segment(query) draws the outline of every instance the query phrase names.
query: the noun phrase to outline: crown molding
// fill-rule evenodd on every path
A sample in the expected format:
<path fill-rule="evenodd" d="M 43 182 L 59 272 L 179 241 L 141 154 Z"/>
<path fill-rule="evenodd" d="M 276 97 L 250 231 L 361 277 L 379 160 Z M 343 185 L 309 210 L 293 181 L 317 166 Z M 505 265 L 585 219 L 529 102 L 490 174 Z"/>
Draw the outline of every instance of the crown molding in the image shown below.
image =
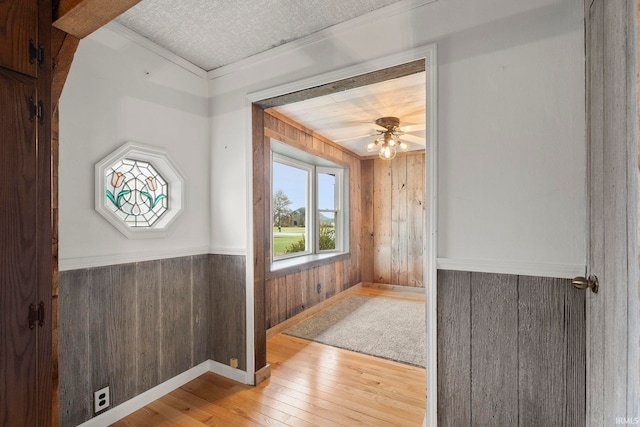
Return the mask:
<path fill-rule="evenodd" d="M 139 34 L 122 25 L 115 21 L 112 21 L 104 27 L 128 39 L 142 47 L 158 55 L 180 67 L 204 79 L 207 79 L 207 71 L 190 62 Z"/>
<path fill-rule="evenodd" d="M 203 69 L 198 66 L 115 21 L 108 22 L 104 27 L 126 38 L 203 79 L 211 80 L 249 67 L 271 58 L 302 48 L 308 45 L 334 36 L 360 26 L 406 12 L 439 0 L 404 0 L 332 26 L 306 36 L 224 66 L 208 71 Z"/>
<path fill-rule="evenodd" d="M 364 15 L 337 24 L 306 36 L 229 64 L 220 67 L 207 72 L 207 79 L 212 80 L 230 74 L 255 65 L 267 60 L 302 48 L 313 43 L 330 38 L 342 33 L 352 30 L 357 27 L 403 13 L 439 0 L 404 0 L 370 12 Z"/>

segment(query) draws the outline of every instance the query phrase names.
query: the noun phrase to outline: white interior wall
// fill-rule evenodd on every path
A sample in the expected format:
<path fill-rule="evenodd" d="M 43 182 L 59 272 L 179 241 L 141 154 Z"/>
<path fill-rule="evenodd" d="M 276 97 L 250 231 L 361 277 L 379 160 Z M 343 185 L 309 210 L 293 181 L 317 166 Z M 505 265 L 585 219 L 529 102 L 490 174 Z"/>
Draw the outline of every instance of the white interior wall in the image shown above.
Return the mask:
<path fill-rule="evenodd" d="M 373 21 L 362 19 L 350 27 L 326 31 L 327 37 L 308 44 L 289 44 L 213 72 L 209 83 L 212 145 L 212 198 L 211 247 L 240 252 L 246 250 L 248 212 L 252 207 L 247 191 L 251 165 L 250 117 L 246 98 L 251 93 L 295 82 L 324 73 L 431 43 L 438 45 L 438 131 L 439 135 L 438 190 L 438 257 L 447 267 L 471 270 L 481 264 L 495 272 L 523 273 L 523 265 L 539 275 L 567 276 L 584 271 L 586 247 L 586 176 L 583 5 L 581 0 L 540 0 L 523 3 L 509 0 L 442 0 L 400 12 Z"/>
<path fill-rule="evenodd" d="M 60 102 L 60 260 L 62 269 L 200 252 L 245 253 L 247 242 L 251 143 L 247 94 L 436 42 L 438 46 L 439 211 L 439 259 L 461 268 L 482 260 L 492 263 L 495 272 L 509 272 L 518 263 L 537 265 L 540 274 L 556 265 L 579 270 L 585 264 L 586 172 L 584 101 L 583 6 L 581 0 L 538 0 L 534 2 L 442 0 L 409 9 L 389 8 L 391 15 L 379 20 L 358 19 L 352 27 L 329 30 L 313 43 L 284 45 L 270 52 L 214 72 L 208 84 L 201 78 L 106 28 L 81 41 Z M 128 240 L 93 210 L 93 164 L 129 139 L 167 149 L 187 177 L 186 206 L 167 239 Z M 406 0 L 404 6 L 425 2 Z"/>
<path fill-rule="evenodd" d="M 61 270 L 208 252 L 210 215 L 209 132 L 208 124 L 207 85 L 204 79 L 180 67 L 107 28 L 103 28 L 80 42 L 60 102 L 59 224 L 59 253 Z M 128 140 L 165 149 L 185 176 L 185 207 L 172 226 L 170 235 L 165 238 L 129 240 L 94 210 L 94 165 Z"/>

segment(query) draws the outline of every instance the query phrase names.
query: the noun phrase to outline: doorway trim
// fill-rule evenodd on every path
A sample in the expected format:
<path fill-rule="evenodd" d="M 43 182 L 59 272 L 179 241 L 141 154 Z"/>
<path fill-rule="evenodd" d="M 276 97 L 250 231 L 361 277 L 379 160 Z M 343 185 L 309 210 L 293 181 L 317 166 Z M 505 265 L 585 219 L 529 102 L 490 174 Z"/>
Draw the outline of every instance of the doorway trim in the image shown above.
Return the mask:
<path fill-rule="evenodd" d="M 425 60 L 426 106 L 426 152 L 427 160 L 425 164 L 425 220 L 426 240 L 423 245 L 425 255 L 423 265 L 426 300 L 426 335 L 427 354 L 426 369 L 428 373 L 426 381 L 426 412 L 424 425 L 436 427 L 437 423 L 437 237 L 437 166 L 438 162 L 437 123 L 437 45 L 433 43 L 384 57 L 356 64 L 352 66 L 331 71 L 304 79 L 247 94 L 245 100 L 246 134 L 246 163 L 249 174 L 247 181 L 247 230 L 253 230 L 253 119 L 252 115 L 253 103 L 337 81 L 419 60 Z M 253 232 L 247 232 L 247 259 L 252 261 L 246 263 L 246 318 L 247 378 L 249 383 L 253 383 L 255 371 L 254 267 L 254 249 Z"/>

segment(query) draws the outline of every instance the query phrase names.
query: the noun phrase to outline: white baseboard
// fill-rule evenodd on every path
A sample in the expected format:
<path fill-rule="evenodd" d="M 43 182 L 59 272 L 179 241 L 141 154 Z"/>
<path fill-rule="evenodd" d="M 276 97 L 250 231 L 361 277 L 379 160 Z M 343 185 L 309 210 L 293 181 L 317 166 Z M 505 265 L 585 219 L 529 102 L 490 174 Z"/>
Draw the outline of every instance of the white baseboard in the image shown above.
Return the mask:
<path fill-rule="evenodd" d="M 251 384 L 247 375 L 247 372 L 239 369 L 233 368 L 227 365 L 209 359 L 208 364 L 208 369 L 209 371 L 244 384 Z"/>
<path fill-rule="evenodd" d="M 248 385 L 246 372 L 211 360 L 208 360 L 146 391 L 119 405 L 112 408 L 80 425 L 80 427 L 102 427 L 110 425 L 122 419 L 192 380 L 209 371 Z"/>
<path fill-rule="evenodd" d="M 572 278 L 576 276 L 585 276 L 586 266 L 581 264 L 559 264 L 522 262 L 491 260 L 463 259 L 445 258 L 437 258 L 437 269 L 447 270 L 477 272 L 509 274 L 541 277 L 562 278 Z"/>

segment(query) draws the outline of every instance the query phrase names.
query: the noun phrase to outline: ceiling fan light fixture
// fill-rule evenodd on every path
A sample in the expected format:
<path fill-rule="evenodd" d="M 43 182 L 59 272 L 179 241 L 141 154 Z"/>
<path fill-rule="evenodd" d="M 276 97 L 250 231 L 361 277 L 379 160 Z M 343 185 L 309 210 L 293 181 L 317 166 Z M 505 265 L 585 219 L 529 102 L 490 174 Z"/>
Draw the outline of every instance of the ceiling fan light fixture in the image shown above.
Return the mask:
<path fill-rule="evenodd" d="M 390 132 L 386 132 L 385 135 L 384 139 L 386 144 L 392 147 L 395 147 L 397 144 L 397 138 Z"/>
<path fill-rule="evenodd" d="M 379 157 L 384 160 L 391 160 L 397 155 L 396 150 L 394 147 L 387 144 L 383 144 L 380 149 L 379 153 Z"/>
<path fill-rule="evenodd" d="M 368 144 L 367 147 L 367 151 L 370 152 L 377 150 L 380 158 L 384 160 L 391 160 L 396 157 L 398 150 L 407 151 L 410 146 L 405 142 L 400 140 L 400 135 L 404 134 L 399 128 L 400 120 L 396 117 L 381 117 L 374 122 L 387 130 L 378 130 L 379 136 L 375 141 Z"/>

